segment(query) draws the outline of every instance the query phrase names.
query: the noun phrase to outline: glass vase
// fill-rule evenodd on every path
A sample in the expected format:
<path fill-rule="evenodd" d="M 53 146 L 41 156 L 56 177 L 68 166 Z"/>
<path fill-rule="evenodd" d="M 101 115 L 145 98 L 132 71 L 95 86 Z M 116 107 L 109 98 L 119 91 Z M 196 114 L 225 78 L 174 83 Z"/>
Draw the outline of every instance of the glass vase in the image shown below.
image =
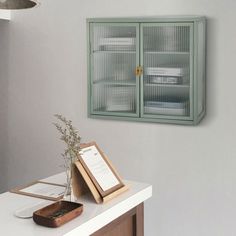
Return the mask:
<path fill-rule="evenodd" d="M 63 196 L 63 200 L 70 201 L 72 202 L 75 201 L 75 197 L 74 196 L 72 183 L 73 181 L 73 166 L 71 165 L 70 164 L 66 170 L 66 188 Z"/>

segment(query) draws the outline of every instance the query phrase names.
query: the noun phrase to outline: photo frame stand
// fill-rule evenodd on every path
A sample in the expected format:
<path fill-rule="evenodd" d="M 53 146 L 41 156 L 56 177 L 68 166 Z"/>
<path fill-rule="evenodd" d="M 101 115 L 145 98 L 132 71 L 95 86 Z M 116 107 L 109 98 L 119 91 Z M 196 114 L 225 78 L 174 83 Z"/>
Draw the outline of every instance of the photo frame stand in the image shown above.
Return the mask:
<path fill-rule="evenodd" d="M 121 180 L 121 178 L 111 162 L 98 147 L 95 142 L 91 142 L 86 144 L 82 144 L 81 147 L 87 147 L 95 145 L 102 156 L 103 159 L 105 160 L 109 167 L 117 178 L 119 179 L 120 183 L 116 188 L 112 188 L 112 191 L 110 191 L 106 194 L 104 195 L 98 187 L 97 182 L 96 184 L 92 175 L 91 177 L 91 174 L 85 166 L 82 160 L 79 157 L 79 160 L 74 163 L 73 169 L 72 182 L 73 190 L 75 197 L 79 197 L 89 192 L 91 193 L 96 203 L 104 203 L 114 198 L 124 192 L 128 190 L 128 186 L 124 184 Z"/>

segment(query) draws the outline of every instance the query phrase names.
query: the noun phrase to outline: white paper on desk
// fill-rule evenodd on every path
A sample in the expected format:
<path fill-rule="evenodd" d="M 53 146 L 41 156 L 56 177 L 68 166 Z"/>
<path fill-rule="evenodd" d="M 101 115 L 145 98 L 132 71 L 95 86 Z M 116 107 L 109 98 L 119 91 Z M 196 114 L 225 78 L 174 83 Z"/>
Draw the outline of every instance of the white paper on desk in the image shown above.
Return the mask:
<path fill-rule="evenodd" d="M 65 188 L 64 186 L 60 186 L 44 183 L 36 183 L 30 186 L 20 190 L 22 192 L 38 195 L 44 196 L 47 197 L 57 198 L 62 196 L 64 194 Z"/>
<path fill-rule="evenodd" d="M 118 180 L 114 174 L 97 149 L 95 145 L 82 149 L 80 155 L 88 168 L 102 189 L 104 191 L 105 191 L 119 184 Z"/>

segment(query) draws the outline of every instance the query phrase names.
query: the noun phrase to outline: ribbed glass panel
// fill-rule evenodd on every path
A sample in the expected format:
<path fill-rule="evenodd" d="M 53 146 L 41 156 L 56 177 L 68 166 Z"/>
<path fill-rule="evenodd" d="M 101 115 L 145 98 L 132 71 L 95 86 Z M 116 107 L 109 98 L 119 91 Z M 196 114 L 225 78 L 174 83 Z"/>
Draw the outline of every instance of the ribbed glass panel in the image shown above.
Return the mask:
<path fill-rule="evenodd" d="M 136 77 L 135 73 L 136 63 L 136 26 L 108 25 L 110 24 L 102 24 L 94 25 L 93 34 L 92 56 L 93 70 L 92 82 L 93 100 L 93 108 L 94 112 L 125 113 L 136 114 Z"/>
<path fill-rule="evenodd" d="M 190 26 L 177 26 L 169 24 L 164 24 L 162 25 L 144 26 L 143 31 L 143 45 L 144 53 L 143 51 L 144 75 L 144 89 L 143 96 L 144 114 L 153 115 L 182 116 L 190 116 Z"/>

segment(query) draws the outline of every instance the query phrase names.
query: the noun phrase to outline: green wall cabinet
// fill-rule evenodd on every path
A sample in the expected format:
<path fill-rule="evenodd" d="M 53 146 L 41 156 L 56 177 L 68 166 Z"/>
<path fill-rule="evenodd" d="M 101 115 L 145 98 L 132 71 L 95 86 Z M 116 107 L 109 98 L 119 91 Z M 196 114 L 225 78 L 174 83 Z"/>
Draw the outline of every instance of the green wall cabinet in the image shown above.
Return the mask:
<path fill-rule="evenodd" d="M 206 21 L 204 17 L 171 17 L 166 18 L 99 18 L 87 19 L 88 33 L 88 111 L 89 117 L 96 118 L 118 119 L 151 122 L 157 122 L 183 124 L 198 124 L 205 114 L 205 41 Z"/>

